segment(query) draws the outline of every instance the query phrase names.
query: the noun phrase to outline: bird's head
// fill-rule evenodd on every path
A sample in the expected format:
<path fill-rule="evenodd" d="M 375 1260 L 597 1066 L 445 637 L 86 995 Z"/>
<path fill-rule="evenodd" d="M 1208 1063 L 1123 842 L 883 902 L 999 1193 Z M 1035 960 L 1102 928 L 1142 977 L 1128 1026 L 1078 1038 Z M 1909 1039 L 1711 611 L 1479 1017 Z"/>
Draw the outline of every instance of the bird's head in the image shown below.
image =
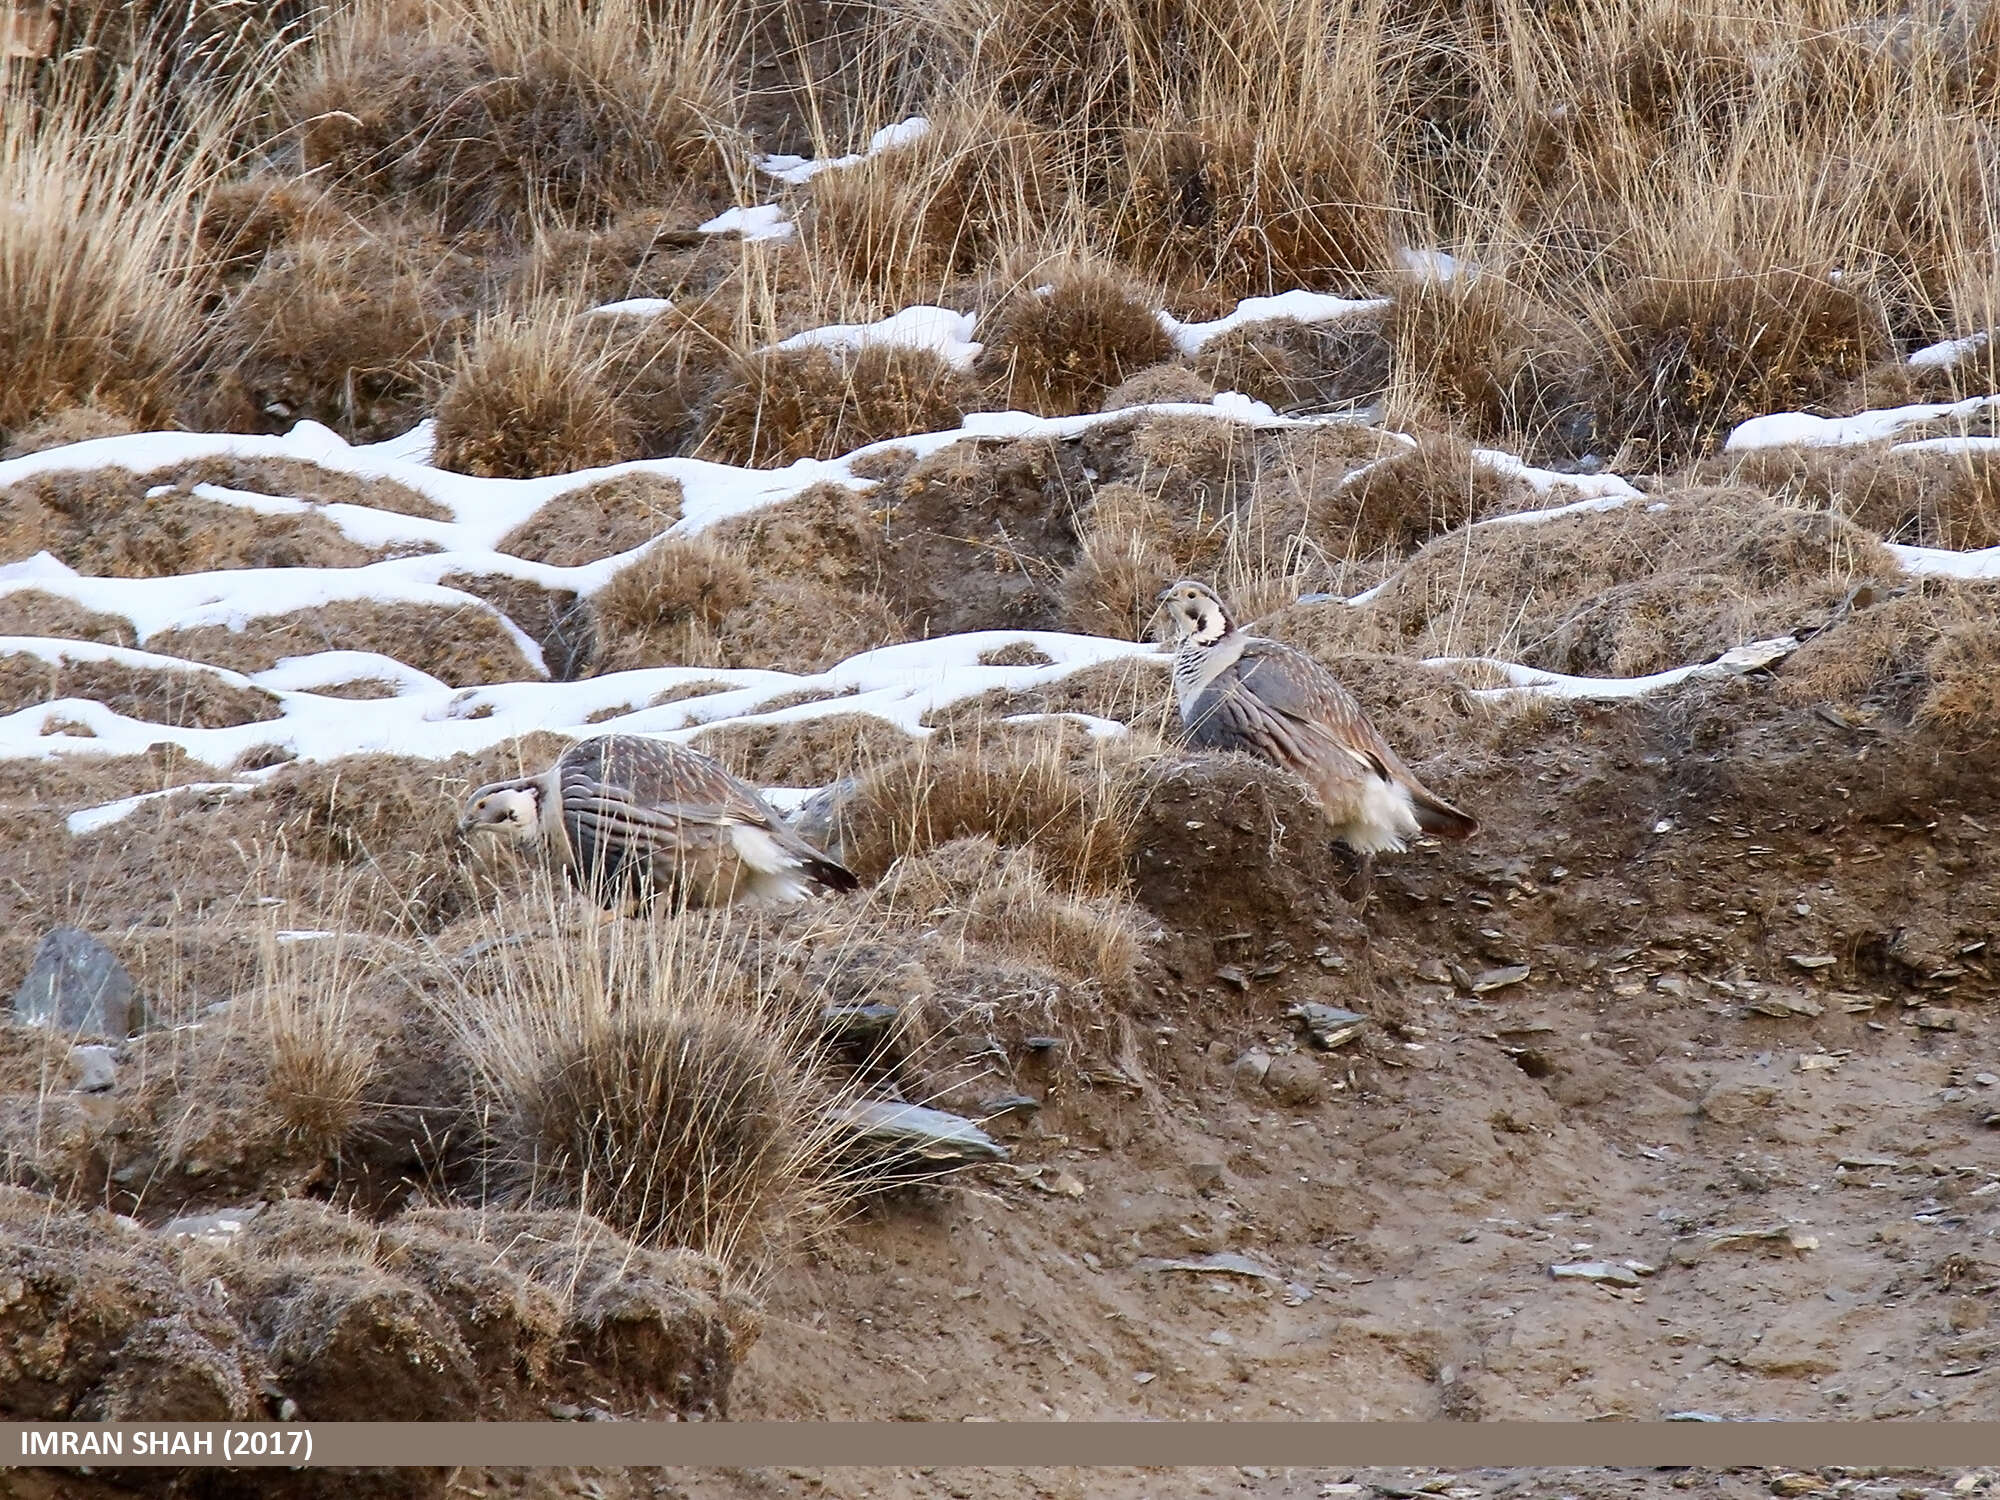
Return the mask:
<path fill-rule="evenodd" d="M 1213 589 L 1199 581 L 1183 579 L 1170 585 L 1158 595 L 1158 600 L 1168 611 L 1174 623 L 1177 639 L 1206 646 L 1221 640 L 1233 627 L 1228 612 Z"/>
<path fill-rule="evenodd" d="M 480 788 L 470 799 L 460 820 L 459 828 L 461 835 L 486 834 L 526 841 L 536 836 L 540 826 L 540 792 L 535 786 L 516 783 L 502 783 Z"/>

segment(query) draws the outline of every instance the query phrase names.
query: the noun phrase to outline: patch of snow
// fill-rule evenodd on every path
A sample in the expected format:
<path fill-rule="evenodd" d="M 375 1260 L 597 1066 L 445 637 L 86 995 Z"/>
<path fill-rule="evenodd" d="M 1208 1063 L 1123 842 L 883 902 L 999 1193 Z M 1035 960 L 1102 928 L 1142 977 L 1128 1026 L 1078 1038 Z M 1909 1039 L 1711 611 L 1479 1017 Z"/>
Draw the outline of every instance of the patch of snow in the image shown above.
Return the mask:
<path fill-rule="evenodd" d="M 271 668 L 252 675 L 249 680 L 258 686 L 277 692 L 297 692 L 364 681 L 382 681 L 395 685 L 400 692 L 450 692 L 449 684 L 385 654 L 363 651 L 339 650 L 282 658 Z"/>
<path fill-rule="evenodd" d="M 1913 574 L 1949 577 L 1964 580 L 2000 580 L 2000 546 L 1964 552 L 1887 543 L 1889 551 L 1904 571 Z"/>
<path fill-rule="evenodd" d="M 1526 482 L 1539 493 L 1546 494 L 1558 488 L 1571 489 L 1586 500 L 1594 499 L 1623 501 L 1640 497 L 1642 492 L 1620 476 L 1608 472 L 1593 474 L 1563 473 L 1534 467 L 1501 450 L 1473 449 L 1473 457 L 1494 471 Z M 1565 505 L 1549 511 L 1524 513 L 1542 519 L 1572 511 L 1578 507 Z M 1604 504 L 1586 505 L 1585 509 L 1615 508 Z M 1489 518 L 1496 521 L 1515 520 L 1517 515 Z"/>
<path fill-rule="evenodd" d="M 1842 446 L 1866 443 L 1891 437 L 1905 428 L 1938 419 L 1971 415 L 1999 403 L 2000 396 L 1981 396 L 1954 403 L 1919 404 L 1867 411 L 1845 418 L 1823 418 L 1800 412 L 1778 413 L 1748 419 L 1732 431 L 1724 446 L 1725 451 L 1742 451 L 1781 446 Z"/>
<path fill-rule="evenodd" d="M 72 813 L 65 819 L 68 832 L 73 836 L 85 836 L 121 821 L 146 804 L 183 793 L 201 793 L 255 790 L 256 783 L 246 781 L 189 783 L 157 791 L 140 794 Z"/>
<path fill-rule="evenodd" d="M 1054 721 L 1067 721 L 1076 723 L 1085 728 L 1093 739 L 1114 739 L 1130 734 L 1130 726 L 1122 722 L 1075 711 L 1065 711 L 1052 713 L 1030 713 L 1009 715 L 1002 721 L 1008 723 L 1032 723 Z"/>
<path fill-rule="evenodd" d="M 883 151 L 914 142 L 928 135 L 931 128 L 927 119 L 914 116 L 874 132 L 866 151 L 833 158 L 808 158 L 786 154 L 769 154 L 752 158 L 756 168 L 768 176 L 792 186 L 804 185 L 821 172 L 852 167 Z"/>
<path fill-rule="evenodd" d="M 79 574 L 44 549 L 28 558 L 0 566 L 0 583 L 9 582 L 76 578 Z"/>
<path fill-rule="evenodd" d="M 795 230 L 781 205 L 767 204 L 733 208 L 697 226 L 698 230 L 705 233 L 736 233 L 745 241 L 786 241 L 794 238 Z"/>
<path fill-rule="evenodd" d="M 641 297 L 622 300 L 599 305 L 588 310 L 588 317 L 654 317 L 670 310 L 674 305 L 670 299 Z"/>
<path fill-rule="evenodd" d="M 1478 699 L 1499 700 L 1532 697 L 1610 701 L 1630 699 L 1692 679 L 1731 676 L 1767 668 L 1797 649 L 1799 641 L 1787 636 L 1736 647 L 1711 661 L 1632 678 L 1598 678 L 1566 675 L 1484 657 L 1428 659 L 1423 665 L 1439 668 L 1484 667 L 1498 672 L 1508 680 L 1509 686 L 1473 690 L 1471 695 Z"/>
<path fill-rule="evenodd" d="M 795 334 L 772 347 L 788 350 L 817 346 L 848 353 L 879 344 L 931 349 L 956 370 L 969 370 L 984 346 L 972 340 L 977 317 L 937 306 L 917 305 L 905 309 L 888 318 L 869 324 L 830 325 Z"/>
<path fill-rule="evenodd" d="M 1403 248 L 1398 253 L 1398 261 L 1416 282 L 1445 283 L 1463 276 L 1470 279 L 1477 274 L 1476 269 L 1445 252 L 1439 250 Z"/>
<path fill-rule="evenodd" d="M 1946 368 L 1955 365 L 1986 347 L 1992 336 L 1987 332 L 1980 332 L 1966 337 L 1940 342 L 1915 351 L 1906 359 L 1909 366 L 1919 368 Z"/>
<path fill-rule="evenodd" d="M 1278 295 L 1242 299 L 1231 313 L 1207 322 L 1181 323 L 1164 312 L 1157 314 L 1159 322 L 1181 353 L 1192 356 L 1214 339 L 1243 326 L 1274 320 L 1285 320 L 1303 323 L 1323 323 L 1387 308 L 1387 299 L 1352 299 L 1295 289 Z"/>

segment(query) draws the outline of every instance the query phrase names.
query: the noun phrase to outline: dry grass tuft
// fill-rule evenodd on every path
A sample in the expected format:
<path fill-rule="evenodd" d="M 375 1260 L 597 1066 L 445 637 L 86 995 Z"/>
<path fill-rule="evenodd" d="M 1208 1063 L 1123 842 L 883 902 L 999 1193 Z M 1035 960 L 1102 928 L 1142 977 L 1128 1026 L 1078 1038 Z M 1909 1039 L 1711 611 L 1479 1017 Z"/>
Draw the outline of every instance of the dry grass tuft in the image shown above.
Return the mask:
<path fill-rule="evenodd" d="M 1190 366 L 1176 363 L 1164 363 L 1148 367 L 1125 379 L 1106 394 L 1100 404 L 1100 411 L 1108 412 L 1161 403 L 1208 404 L 1218 390 L 1216 384 Z"/>
<path fill-rule="evenodd" d="M 2000 697 L 1996 697 L 1994 663 L 2000 637 L 1993 624 L 2000 600 L 1992 586 L 1930 580 L 1883 597 L 1875 589 L 1858 592 L 1786 663 L 1780 678 L 1785 694 L 1795 702 L 1837 704 L 1862 721 L 1881 715 L 1896 724 L 1920 724 L 1962 743 L 1985 743 L 2000 734 Z"/>
<path fill-rule="evenodd" d="M 819 173 L 810 184 L 812 211 L 807 230 L 814 265 L 834 272 L 839 290 L 851 286 L 863 295 L 898 307 L 936 300 L 951 279 L 979 272 L 1006 248 L 1037 236 L 1066 199 L 1055 166 L 1060 148 L 1054 137 L 1004 110 L 961 103 L 927 112 L 932 124 L 928 134 L 842 170 Z"/>
<path fill-rule="evenodd" d="M 845 359 L 820 347 L 765 351 L 741 357 L 708 402 L 699 448 L 701 456 L 741 466 L 780 467 L 801 458 L 833 458 L 870 443 L 901 436 L 949 430 L 962 423 L 967 398 L 959 375 L 932 350 L 875 344 Z"/>
<path fill-rule="evenodd" d="M 1415 410 L 1439 413 L 1474 437 L 1492 439 L 1504 433 L 1527 434 L 1542 442 L 1554 436 L 1579 452 L 1592 434 L 1590 413 L 1572 409 L 1575 375 L 1561 365 L 1578 360 L 1579 331 L 1562 329 L 1552 313 L 1489 267 L 1447 278 L 1416 277 L 1398 288 L 1391 299 L 1385 332 L 1394 349 L 1396 399 Z"/>
<path fill-rule="evenodd" d="M 819 787 L 904 757 L 912 748 L 912 736 L 888 721 L 868 713 L 834 713 L 807 719 L 772 723 L 730 724 L 705 730 L 692 740 L 694 747 L 716 757 L 737 774 L 759 786 Z"/>
<path fill-rule="evenodd" d="M 615 574 L 593 598 L 600 637 L 609 644 L 626 635 L 651 635 L 695 625 L 713 626 L 752 597 L 756 580 L 751 568 L 734 552 L 704 538 L 667 537 Z"/>
<path fill-rule="evenodd" d="M 207 271 L 227 284 L 253 273 L 274 252 L 308 238 L 340 233 L 340 218 L 317 181 L 262 173 L 215 184 L 202 202 L 199 223 L 200 249 Z"/>
<path fill-rule="evenodd" d="M 562 567 L 577 566 L 635 549 L 665 532 L 682 517 L 682 491 L 679 482 L 656 474 L 633 471 L 569 490 L 547 502 L 499 542 L 497 550 L 517 557 Z"/>
<path fill-rule="evenodd" d="M 1138 283 L 1106 267 L 1081 264 L 1056 269 L 1043 287 L 1033 278 L 1005 302 L 981 330 L 985 344 L 976 371 L 996 385 L 1008 405 L 1046 415 L 1065 415 L 1098 409 L 1105 395 L 1134 374 L 1173 358 L 1176 349 L 1155 315 L 1155 302 Z"/>
<path fill-rule="evenodd" d="M 0 716 L 34 705 L 69 698 L 92 699 L 122 715 L 156 724 L 190 728 L 226 727 L 279 718 L 277 698 L 259 689 L 240 687 L 202 671 L 136 668 L 118 663 L 82 660 L 54 662 L 24 652 L 0 655 Z"/>
<path fill-rule="evenodd" d="M 20 457 L 95 439 L 125 435 L 138 430 L 130 417 L 120 412 L 86 404 L 63 407 L 12 432 L 5 447 L 0 449 L 0 459 Z"/>
<path fill-rule="evenodd" d="M 315 514 L 264 514 L 222 502 L 205 500 L 178 486 L 162 494 L 148 493 L 159 486 L 121 469 L 87 469 L 42 473 L 0 492 L 0 550 L 10 557 L 27 557 L 44 550 L 89 576 L 158 577 L 222 569 L 302 566 L 355 567 L 379 555 L 350 540 L 330 522 Z"/>
<path fill-rule="evenodd" d="M 937 930 L 947 941 L 979 943 L 1115 995 L 1130 989 L 1145 932 L 1137 910 L 1117 894 L 1066 895 L 1044 876 L 1029 849 L 1005 849 L 988 837 L 973 835 L 897 860 L 870 896 L 871 903 Z"/>
<path fill-rule="evenodd" d="M 1350 316 L 1328 324 L 1303 324 L 1288 319 L 1246 324 L 1210 340 L 1194 358 L 1194 367 L 1218 389 L 1237 390 L 1283 411 L 1322 410 L 1377 400 L 1389 387 L 1393 346 L 1377 317 Z"/>
<path fill-rule="evenodd" d="M 434 462 L 441 467 L 482 477 L 533 478 L 613 464 L 642 456 L 639 435 L 620 402 L 613 374 L 614 359 L 604 319 L 592 326 L 566 306 L 546 305 L 533 311 L 500 313 L 482 320 L 457 355 L 437 404 Z"/>
<path fill-rule="evenodd" d="M 210 363 L 226 374 L 214 400 L 239 399 L 239 424 L 274 418 L 281 427 L 301 417 L 321 421 L 352 440 L 377 441 L 404 432 L 421 415 L 427 370 L 462 330 L 478 297 L 479 269 L 440 241 L 414 236 L 379 236 L 349 233 L 305 240 L 271 255 L 233 297 L 209 335 Z"/>
<path fill-rule="evenodd" d="M 256 103 L 255 87 L 213 93 L 162 78 L 162 58 L 143 51 L 100 85 L 83 70 L 49 69 L 47 90 L 10 86 L 0 93 L 0 201 L 8 204 L 8 230 L 0 239 L 0 440 L 11 441 L 18 430 L 70 407 L 89 405 L 141 427 L 167 426 L 175 412 L 202 314 L 193 277 L 197 253 L 190 207 L 225 170 L 233 133 Z"/>
<path fill-rule="evenodd" d="M 377 1040 L 352 1017 L 358 973 L 346 950 L 350 939 L 339 930 L 317 939 L 280 938 L 275 915 L 260 930 L 260 982 L 250 995 L 250 1025 L 259 1028 L 269 1051 L 263 1092 L 286 1134 L 317 1155 L 334 1155 L 364 1119 L 366 1095 L 376 1072 Z"/>
<path fill-rule="evenodd" d="M 1962 550 L 2000 545 L 2000 469 L 1985 450 L 1902 450 L 1872 446 L 1855 448 L 1793 449 L 1755 449 L 1709 466 L 1721 478 L 1758 487 L 1795 504 L 1835 508 L 1862 528 L 1892 542 Z"/>
<path fill-rule="evenodd" d="M 285 101 L 285 113 L 299 130 L 305 165 L 345 191 L 374 203 L 409 203 L 438 216 L 448 233 L 492 227 L 518 234 L 533 223 L 598 224 L 690 184 L 716 193 L 727 188 L 728 138 L 736 107 L 725 75 L 726 18 L 698 1 L 655 19 L 642 0 L 611 0 L 582 9 L 553 0 L 512 0 L 489 6 L 439 2 L 359 11 L 316 51 L 309 74 Z"/>
<path fill-rule="evenodd" d="M 146 639 L 145 649 L 252 674 L 270 669 L 282 658 L 338 650 L 374 652 L 391 657 L 457 687 L 539 678 L 517 641 L 494 612 L 468 603 L 462 606 L 396 604 L 370 600 L 344 600 L 281 615 L 259 617 L 240 630 L 214 625 L 164 630 Z"/>
<path fill-rule="evenodd" d="M 832 1091 L 809 1070 L 811 1029 L 818 1023 L 818 1004 L 786 1004 L 774 971 L 763 966 L 742 929 L 698 914 L 656 924 L 620 924 L 590 935 L 494 948 L 486 979 L 444 1002 L 480 1083 L 497 1165 L 525 1201 L 589 1212 L 649 1245 L 691 1247 L 744 1269 L 809 1228 L 831 1196 L 822 1109 Z"/>
<path fill-rule="evenodd" d="M 1125 877 L 1130 808 L 1136 782 L 1131 762 L 1095 745 L 1076 758 L 1056 739 L 1022 747 L 997 734 L 1003 748 L 982 745 L 978 733 L 967 733 L 951 748 L 938 750 L 927 741 L 912 754 L 862 775 L 853 799 L 841 809 L 842 843 L 851 868 L 865 880 L 879 878 L 895 861 L 960 839 L 984 837 L 1008 848 L 1032 848 L 1040 869 L 1061 888 L 1102 892 L 1120 889 Z"/>

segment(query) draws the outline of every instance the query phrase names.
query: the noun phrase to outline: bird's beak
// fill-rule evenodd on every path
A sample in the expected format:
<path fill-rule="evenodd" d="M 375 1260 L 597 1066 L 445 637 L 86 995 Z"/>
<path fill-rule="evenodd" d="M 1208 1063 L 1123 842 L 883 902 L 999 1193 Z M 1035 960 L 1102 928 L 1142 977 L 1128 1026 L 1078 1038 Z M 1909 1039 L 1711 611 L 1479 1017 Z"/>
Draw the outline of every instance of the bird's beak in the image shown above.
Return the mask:
<path fill-rule="evenodd" d="M 1163 603 L 1173 591 L 1173 585 L 1167 587 L 1162 589 L 1156 596 L 1156 603 Z"/>

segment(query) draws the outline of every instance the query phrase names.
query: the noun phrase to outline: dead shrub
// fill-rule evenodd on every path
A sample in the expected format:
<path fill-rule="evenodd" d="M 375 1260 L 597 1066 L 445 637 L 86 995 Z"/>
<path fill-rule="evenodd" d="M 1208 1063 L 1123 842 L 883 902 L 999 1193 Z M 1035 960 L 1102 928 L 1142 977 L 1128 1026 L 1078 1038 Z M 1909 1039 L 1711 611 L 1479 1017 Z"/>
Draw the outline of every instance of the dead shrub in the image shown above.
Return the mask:
<path fill-rule="evenodd" d="M 268 692 L 227 682 L 207 672 L 170 668 L 144 668 L 84 658 L 51 661 L 19 651 L 0 656 L 0 717 L 33 705 L 69 698 L 93 699 L 118 714 L 156 724 L 187 728 L 216 728 L 279 718 L 278 700 Z"/>
<path fill-rule="evenodd" d="M 143 476 L 139 483 L 149 488 L 165 482 L 185 486 L 208 483 L 269 495 L 301 499 L 316 504 L 351 504 L 429 520 L 450 520 L 452 512 L 409 486 L 385 477 L 356 475 L 294 459 L 219 454 L 196 459 Z"/>
<path fill-rule="evenodd" d="M 963 421 L 964 399 L 961 377 L 932 350 L 874 344 L 845 359 L 819 347 L 767 351 L 739 358 L 708 403 L 698 452 L 717 461 L 751 467 L 779 467 L 802 458 L 830 459 L 886 438 L 953 429 Z"/>
<path fill-rule="evenodd" d="M 682 489 L 676 480 L 646 472 L 629 472 L 568 490 L 550 500 L 499 542 L 497 550 L 516 557 L 562 567 L 573 567 L 636 549 L 662 534 L 682 517 Z"/>
<path fill-rule="evenodd" d="M 1288 100 L 1265 119 L 1284 121 L 1276 132 L 1223 112 L 1184 128 L 1148 128 L 1128 131 L 1123 145 L 1124 195 L 1120 207 L 1120 242 L 1124 255 L 1166 281 L 1243 297 L 1302 287 L 1321 290 L 1356 289 L 1388 261 L 1388 178 L 1364 107 Z"/>
<path fill-rule="evenodd" d="M 1532 490 L 1477 459 L 1469 445 L 1459 439 L 1439 434 L 1424 434 L 1410 446 L 1373 461 L 1316 495 L 1312 526 L 1336 554 L 1365 556 L 1384 551 L 1399 555 L 1469 521 L 1521 508 L 1534 499 Z"/>
<path fill-rule="evenodd" d="M 609 634 L 600 623 L 597 650 L 591 664 L 597 674 L 663 665 L 758 669 L 810 673 L 825 671 L 848 657 L 902 639 L 905 631 L 897 615 L 880 596 L 865 590 L 852 590 L 809 578 L 757 575 L 749 596 L 714 620 L 693 609 L 640 634 Z"/>
<path fill-rule="evenodd" d="M 638 0 L 613 0 L 584 10 L 553 3 L 435 8 L 413 28 L 364 14 L 317 52 L 310 72 L 284 103 L 289 122 L 299 129 L 305 166 L 345 190 L 379 203 L 409 203 L 438 216 L 448 234 L 492 227 L 517 234 L 536 221 L 595 225 L 686 185 L 726 192 L 725 140 L 734 108 L 719 56 L 725 30 L 718 17 L 685 17 L 686 25 L 656 31 Z"/>
<path fill-rule="evenodd" d="M 2000 625 L 1992 617 L 1953 624 L 1942 633 L 1925 656 L 1928 687 L 1916 710 L 1917 723 L 1942 727 L 1965 739 L 1990 740 L 2000 735 L 2000 643 Z"/>
<path fill-rule="evenodd" d="M 813 485 L 790 499 L 720 523 L 712 531 L 717 541 L 737 549 L 758 572 L 864 590 L 880 582 L 885 541 L 883 522 L 871 508 L 868 496 L 843 485 L 825 483 Z"/>
<path fill-rule="evenodd" d="M 725 237 L 701 232 L 695 225 L 712 216 L 703 202 L 694 199 L 666 208 L 648 206 L 624 213 L 611 223 L 597 228 L 546 228 L 537 235 L 531 254 L 514 279 L 512 295 L 522 301 L 555 296 L 585 307 L 646 297 L 683 302 L 689 295 L 707 292 L 734 270 L 738 260 Z"/>
<path fill-rule="evenodd" d="M 282 426 L 302 417 L 322 422 L 351 440 L 376 441 L 403 432 L 421 416 L 427 369 L 464 325 L 476 297 L 477 268 L 439 242 L 346 234 L 306 240 L 271 255 L 233 297 L 209 337 L 210 363 L 229 372 L 254 411 L 275 416 Z"/>
<path fill-rule="evenodd" d="M 998 386 L 1009 405 L 1046 415 L 1065 415 L 1097 409 L 1105 394 L 1139 371 L 1172 358 L 1175 347 L 1160 323 L 1152 300 L 1139 284 L 1107 268 L 1081 265 L 1056 270 L 1046 286 L 1025 286 L 1005 302 L 982 331 L 985 343 L 975 371 Z"/>
<path fill-rule="evenodd" d="M 457 354 L 437 404 L 433 463 L 480 477 L 531 478 L 609 465 L 642 456 L 637 432 L 620 403 L 612 375 L 612 356 L 602 319 L 594 330 L 569 309 L 548 306 L 523 313 L 500 313 L 482 320 Z"/>
<path fill-rule="evenodd" d="M 935 111 L 928 133 L 841 170 L 818 173 L 809 184 L 812 212 L 807 228 L 814 263 L 835 266 L 849 282 L 899 306 L 935 300 L 949 279 L 982 271 L 1001 250 L 1035 236 L 1056 213 L 1064 195 L 1055 170 L 1057 139 L 1007 112 L 961 104 Z"/>
<path fill-rule="evenodd" d="M 1072 763 L 1056 745 L 992 750 L 969 739 L 952 749 L 935 750 L 925 744 L 908 756 L 862 775 L 853 798 L 840 809 L 841 841 L 851 867 L 865 880 L 877 879 L 897 860 L 962 838 L 986 837 L 1007 848 L 1033 848 L 1042 870 L 1062 888 L 1112 891 L 1124 880 L 1132 779 L 1129 766 L 1098 752 Z"/>
<path fill-rule="evenodd" d="M 1115 995 L 1129 989 L 1140 954 L 1143 930 L 1137 911 L 1120 896 L 1101 894 L 1087 897 L 1064 894 L 1044 877 L 1031 850 L 1002 848 L 988 837 L 955 839 L 923 853 L 900 858 L 869 897 L 872 904 L 936 927 L 946 939 L 980 944 Z"/>
<path fill-rule="evenodd" d="M 1179 575 L 1173 557 L 1166 549 L 1136 530 L 1099 529 L 1086 535 L 1078 560 L 1064 571 L 1061 582 L 1067 624 L 1081 633 L 1106 635 L 1124 639 L 1139 639 L 1158 608 L 1156 595 Z"/>
<path fill-rule="evenodd" d="M 200 206 L 197 241 L 206 273 L 226 283 L 233 282 L 253 273 L 271 253 L 315 235 L 337 233 L 337 216 L 317 181 L 261 172 L 254 176 L 218 183 L 208 191 Z"/>
<path fill-rule="evenodd" d="M 1637 277 L 1617 292 L 1608 311 L 1607 368 L 1597 377 L 1614 383 L 1609 412 L 1612 429 L 1648 442 L 1657 458 L 1667 462 L 1710 448 L 1734 424 L 1763 413 L 1800 409 L 1825 398 L 1883 356 L 1890 346 L 1884 308 L 1866 282 L 1784 269 L 1758 270 L 1717 264 Z"/>

